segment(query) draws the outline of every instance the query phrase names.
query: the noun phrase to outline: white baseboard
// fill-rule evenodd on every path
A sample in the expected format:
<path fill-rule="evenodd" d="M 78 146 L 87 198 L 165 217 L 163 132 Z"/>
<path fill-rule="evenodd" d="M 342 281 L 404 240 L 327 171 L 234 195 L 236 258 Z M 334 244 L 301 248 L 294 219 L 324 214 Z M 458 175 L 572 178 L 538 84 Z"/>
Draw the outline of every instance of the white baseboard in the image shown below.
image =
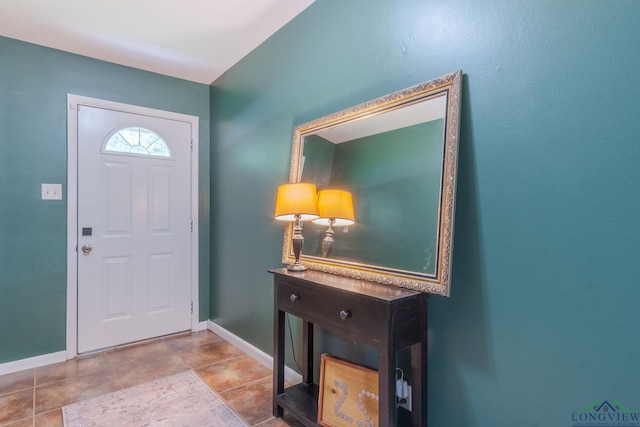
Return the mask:
<path fill-rule="evenodd" d="M 203 330 L 207 330 L 208 328 L 208 321 L 203 321 L 196 324 L 192 327 L 192 332 L 197 332 Z"/>
<path fill-rule="evenodd" d="M 251 344 L 218 325 L 210 320 L 208 322 L 208 329 L 212 332 L 234 345 L 267 367 L 271 369 L 273 368 L 273 358 L 269 355 Z M 285 379 L 294 385 L 302 382 L 302 375 L 298 373 L 290 368 L 285 366 Z"/>
<path fill-rule="evenodd" d="M 67 360 L 67 351 L 61 351 L 59 352 L 47 354 L 0 364 L 0 375 L 3 375 L 29 369 L 31 369 L 59 362 L 63 362 Z"/>

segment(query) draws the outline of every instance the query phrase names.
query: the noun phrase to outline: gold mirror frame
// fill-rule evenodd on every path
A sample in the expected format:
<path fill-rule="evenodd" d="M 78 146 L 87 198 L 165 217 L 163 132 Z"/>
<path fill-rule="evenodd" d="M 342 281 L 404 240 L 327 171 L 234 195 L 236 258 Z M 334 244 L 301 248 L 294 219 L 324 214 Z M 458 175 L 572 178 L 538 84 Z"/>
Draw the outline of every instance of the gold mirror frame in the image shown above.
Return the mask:
<path fill-rule="evenodd" d="M 439 204 L 437 229 L 435 274 L 426 274 L 416 271 L 408 271 L 391 268 L 381 265 L 361 264 L 357 260 L 348 261 L 304 255 L 304 250 L 300 260 L 307 268 L 363 280 L 367 280 L 438 295 L 449 296 L 452 258 L 452 250 L 459 137 L 459 120 L 462 72 L 458 71 L 387 95 L 297 126 L 294 130 L 289 183 L 299 182 L 303 162 L 304 138 L 320 131 L 371 118 L 386 112 L 394 111 L 438 97 L 446 96 L 442 168 L 440 188 L 440 200 L 433 202 Z M 282 263 L 290 264 L 295 260 L 291 249 L 292 225 L 285 227 Z"/>

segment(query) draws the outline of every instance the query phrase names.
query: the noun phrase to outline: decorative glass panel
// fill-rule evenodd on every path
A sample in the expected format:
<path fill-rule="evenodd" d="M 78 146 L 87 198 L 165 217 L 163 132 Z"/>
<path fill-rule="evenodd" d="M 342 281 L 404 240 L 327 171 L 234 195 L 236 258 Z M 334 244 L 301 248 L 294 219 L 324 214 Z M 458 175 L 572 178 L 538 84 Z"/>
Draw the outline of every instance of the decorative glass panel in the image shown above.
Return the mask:
<path fill-rule="evenodd" d="M 112 152 L 148 156 L 162 157 L 171 158 L 171 153 L 168 144 L 156 133 L 148 129 L 140 127 L 128 127 L 118 131 L 111 136 L 104 148 L 104 152 Z"/>

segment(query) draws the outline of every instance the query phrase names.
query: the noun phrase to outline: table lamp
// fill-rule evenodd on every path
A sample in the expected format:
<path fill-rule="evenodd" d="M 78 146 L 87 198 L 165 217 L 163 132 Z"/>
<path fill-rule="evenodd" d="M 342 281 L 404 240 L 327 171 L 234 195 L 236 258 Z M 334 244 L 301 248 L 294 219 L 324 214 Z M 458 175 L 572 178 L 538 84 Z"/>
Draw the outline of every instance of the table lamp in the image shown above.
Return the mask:
<path fill-rule="evenodd" d="M 334 231 L 332 226 L 347 226 L 354 223 L 354 213 L 351 193 L 341 190 L 328 189 L 318 192 L 318 203 L 319 217 L 312 221 L 317 224 L 328 226 L 325 236 L 322 242 L 322 257 L 329 257 L 334 241 L 333 238 Z"/>
<path fill-rule="evenodd" d="M 284 184 L 278 188 L 275 215 L 275 220 L 288 221 L 294 221 L 293 230 L 292 243 L 295 260 L 295 262 L 286 268 L 291 271 L 304 271 L 308 268 L 301 264 L 299 259 L 301 254 L 304 240 L 302 233 L 302 227 L 301 222 L 318 218 L 318 209 L 316 188 L 315 185 L 306 183 Z"/>

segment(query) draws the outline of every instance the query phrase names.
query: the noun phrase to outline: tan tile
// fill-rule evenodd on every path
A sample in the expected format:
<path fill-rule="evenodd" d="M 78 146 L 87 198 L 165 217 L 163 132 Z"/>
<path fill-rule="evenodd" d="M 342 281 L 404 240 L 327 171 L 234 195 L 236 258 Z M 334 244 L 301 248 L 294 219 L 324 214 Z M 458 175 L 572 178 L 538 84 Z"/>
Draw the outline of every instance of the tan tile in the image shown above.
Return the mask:
<path fill-rule="evenodd" d="M 34 370 L 32 369 L 22 371 L 13 373 L 0 376 L 0 395 L 1 395 L 34 387 Z"/>
<path fill-rule="evenodd" d="M 186 350 L 195 348 L 223 340 L 219 336 L 207 330 L 192 333 L 182 334 L 164 338 L 163 341 L 170 347 L 175 350 Z"/>
<path fill-rule="evenodd" d="M 65 379 L 88 375 L 92 375 L 104 373 L 112 373 L 112 370 L 104 354 L 80 357 L 63 362 L 36 368 L 36 387 L 49 383 Z"/>
<path fill-rule="evenodd" d="M 213 343 L 197 347 L 181 350 L 179 353 L 181 358 L 193 368 L 198 368 L 225 360 L 240 356 L 240 355 L 244 354 L 240 349 L 225 341 L 221 340 Z"/>
<path fill-rule="evenodd" d="M 160 356 L 153 354 L 144 358 L 140 353 L 135 357 L 130 359 L 111 363 L 123 387 L 126 388 L 185 371 L 190 369 L 190 365 L 186 364 L 177 354 L 168 353 Z"/>
<path fill-rule="evenodd" d="M 304 427 L 304 424 L 294 418 L 290 415 L 285 413 L 284 417 L 280 418 L 272 418 L 264 422 L 255 425 L 255 427 Z"/>
<path fill-rule="evenodd" d="M 207 366 L 196 370 L 201 377 L 206 382 L 215 390 L 220 392 L 237 387 L 240 385 L 266 377 L 271 377 L 271 370 L 267 368 L 249 356 L 244 355 L 236 358 Z"/>
<path fill-rule="evenodd" d="M 27 418 L 14 422 L 12 422 L 8 424 L 2 424 L 2 427 L 33 427 L 33 418 L 29 417 L 31 418 Z"/>
<path fill-rule="evenodd" d="M 33 416 L 33 388 L 30 389 L 22 390 L 0 396 L 0 424 L 3 424 L 29 418 Z"/>
<path fill-rule="evenodd" d="M 105 354 L 107 358 L 112 364 L 116 363 L 129 362 L 135 359 L 161 358 L 174 352 L 166 343 L 161 340 L 155 340 L 153 341 L 127 346 L 108 351 Z"/>
<path fill-rule="evenodd" d="M 123 389 L 115 374 L 103 372 L 96 374 L 72 377 L 45 384 L 36 388 L 36 414 L 48 412 L 79 401 L 84 400 L 114 391 Z"/>
<path fill-rule="evenodd" d="M 269 376 L 262 379 L 231 389 L 220 394 L 227 403 L 250 424 L 254 425 L 273 417 L 272 410 L 272 377 Z"/>
<path fill-rule="evenodd" d="M 61 408 L 56 410 L 37 415 L 35 421 L 35 427 L 63 427 L 63 420 Z"/>

